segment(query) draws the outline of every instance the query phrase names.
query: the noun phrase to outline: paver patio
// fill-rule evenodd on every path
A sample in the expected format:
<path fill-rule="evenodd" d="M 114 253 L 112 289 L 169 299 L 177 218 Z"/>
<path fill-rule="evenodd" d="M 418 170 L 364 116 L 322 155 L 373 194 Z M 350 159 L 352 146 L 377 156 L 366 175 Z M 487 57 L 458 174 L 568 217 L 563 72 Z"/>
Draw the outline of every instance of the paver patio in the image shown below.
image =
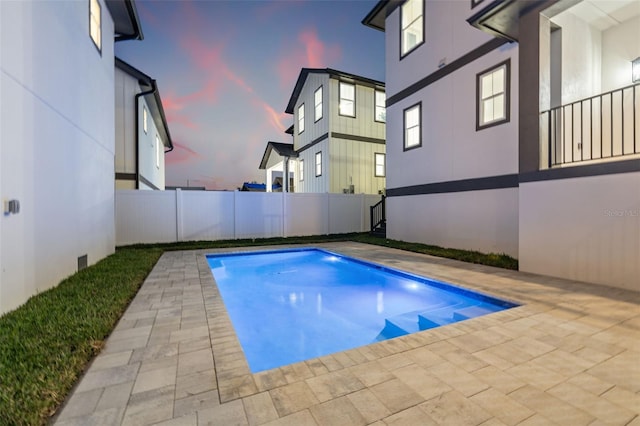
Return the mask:
<path fill-rule="evenodd" d="M 316 246 L 466 287 L 520 303 L 521 307 L 251 375 L 204 255 L 213 252 L 257 250 L 262 248 L 168 252 L 163 255 L 110 336 L 102 353 L 95 359 L 53 422 L 57 425 L 321 425 L 575 425 L 640 425 L 640 293 L 522 273 L 357 243 L 329 243 Z"/>

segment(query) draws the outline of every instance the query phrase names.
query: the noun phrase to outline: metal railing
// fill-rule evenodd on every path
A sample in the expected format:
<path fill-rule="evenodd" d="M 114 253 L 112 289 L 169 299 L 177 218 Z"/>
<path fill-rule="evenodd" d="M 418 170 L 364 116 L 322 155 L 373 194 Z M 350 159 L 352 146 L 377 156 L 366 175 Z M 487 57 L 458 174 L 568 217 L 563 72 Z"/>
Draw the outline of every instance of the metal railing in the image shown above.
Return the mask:
<path fill-rule="evenodd" d="M 541 113 L 541 125 L 547 127 L 548 167 L 566 164 L 631 155 L 640 153 L 640 143 L 637 138 L 640 131 L 640 83 L 577 101 L 548 110 Z"/>
<path fill-rule="evenodd" d="M 370 215 L 371 231 L 373 232 L 377 227 L 386 222 L 385 196 L 383 194 L 380 201 L 374 205 L 370 207 Z"/>

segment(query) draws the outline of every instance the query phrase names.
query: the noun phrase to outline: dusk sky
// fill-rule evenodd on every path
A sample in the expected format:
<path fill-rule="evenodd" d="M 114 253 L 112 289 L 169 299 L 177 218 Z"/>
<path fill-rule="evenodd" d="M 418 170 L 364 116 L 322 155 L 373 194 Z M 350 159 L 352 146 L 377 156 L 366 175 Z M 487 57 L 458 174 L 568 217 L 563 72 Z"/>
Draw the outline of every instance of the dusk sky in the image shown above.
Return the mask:
<path fill-rule="evenodd" d="M 374 79 L 384 81 L 384 33 L 363 26 L 360 22 L 375 4 L 377 0 L 235 1 L 184 1 L 136 0 L 144 35 L 144 41 L 127 41 L 116 43 L 116 55 L 157 80 L 175 149 L 166 155 L 166 184 L 170 186 L 204 186 L 208 189 L 236 189 L 246 181 L 264 182 L 265 172 L 258 169 L 267 141 L 292 143 L 292 137 L 283 132 L 293 123 L 293 116 L 284 112 L 301 67 L 324 68 L 328 67 Z"/>

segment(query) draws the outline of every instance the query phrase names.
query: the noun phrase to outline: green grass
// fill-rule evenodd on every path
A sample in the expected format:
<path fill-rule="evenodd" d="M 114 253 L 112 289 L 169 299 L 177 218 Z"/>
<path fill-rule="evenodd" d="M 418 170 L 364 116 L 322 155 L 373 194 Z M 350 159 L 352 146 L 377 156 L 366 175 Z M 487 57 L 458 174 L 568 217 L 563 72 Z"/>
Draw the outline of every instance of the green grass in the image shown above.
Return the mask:
<path fill-rule="evenodd" d="M 87 363 L 101 350 L 103 343 L 159 258 L 164 251 L 288 244 L 310 244 L 323 242 L 356 241 L 516 270 L 518 261 L 505 255 L 485 254 L 371 237 L 367 234 L 344 234 L 327 236 L 187 242 L 165 244 L 135 245 L 118 248 L 116 253 L 62 281 L 58 286 L 34 296 L 18 309 L 0 317 L 0 425 L 43 425 L 58 408 L 86 367 Z"/>

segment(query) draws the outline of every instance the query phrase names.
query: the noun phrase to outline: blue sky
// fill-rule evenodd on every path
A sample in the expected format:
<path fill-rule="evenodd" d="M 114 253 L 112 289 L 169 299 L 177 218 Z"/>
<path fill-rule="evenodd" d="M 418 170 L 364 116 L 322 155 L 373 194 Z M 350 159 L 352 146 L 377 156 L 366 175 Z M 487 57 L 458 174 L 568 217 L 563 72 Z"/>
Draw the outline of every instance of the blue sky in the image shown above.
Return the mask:
<path fill-rule="evenodd" d="M 384 81 L 384 33 L 362 26 L 361 21 L 375 4 L 376 0 L 330 1 L 325 0 L 231 1 L 222 0 L 184 1 L 136 0 L 145 39 L 141 41 L 127 41 L 116 43 L 116 55 L 157 80 L 175 147 L 167 156 L 166 185 L 205 186 L 209 189 L 236 189 L 245 181 L 264 182 L 264 171 L 257 170 L 267 141 L 292 142 L 292 137 L 283 131 L 293 123 L 293 117 L 284 111 L 301 67 L 332 68 Z"/>

